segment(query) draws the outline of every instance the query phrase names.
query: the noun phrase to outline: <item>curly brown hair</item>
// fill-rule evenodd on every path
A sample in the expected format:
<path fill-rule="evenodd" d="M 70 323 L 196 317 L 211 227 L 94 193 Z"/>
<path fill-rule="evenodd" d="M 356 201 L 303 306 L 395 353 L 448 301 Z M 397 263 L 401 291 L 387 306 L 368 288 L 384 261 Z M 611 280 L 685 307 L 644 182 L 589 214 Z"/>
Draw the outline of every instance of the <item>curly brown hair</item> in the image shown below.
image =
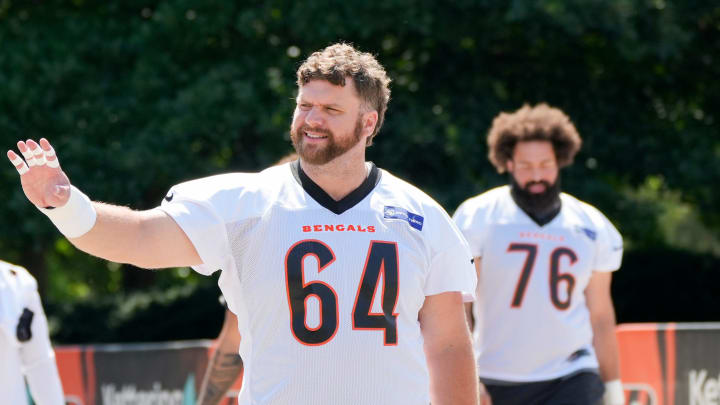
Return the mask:
<path fill-rule="evenodd" d="M 314 80 L 325 80 L 335 85 L 344 86 L 347 77 L 352 78 L 357 92 L 365 108 L 378 111 L 378 120 L 373 132 L 367 140 L 367 145 L 371 145 L 374 138 L 382 125 L 390 96 L 389 84 L 391 80 L 384 69 L 373 55 L 356 50 L 353 46 L 343 43 L 336 43 L 310 55 L 297 70 L 297 83 L 298 88 Z"/>
<path fill-rule="evenodd" d="M 575 126 L 567 115 L 559 109 L 542 103 L 532 107 L 526 104 L 515 112 L 509 113 L 502 112 L 494 119 L 487 138 L 489 160 L 495 166 L 499 173 L 507 171 L 507 164 L 512 158 L 515 146 L 518 142 L 537 141 L 548 141 L 552 143 L 559 168 L 570 165 L 581 146 L 582 141 Z"/>

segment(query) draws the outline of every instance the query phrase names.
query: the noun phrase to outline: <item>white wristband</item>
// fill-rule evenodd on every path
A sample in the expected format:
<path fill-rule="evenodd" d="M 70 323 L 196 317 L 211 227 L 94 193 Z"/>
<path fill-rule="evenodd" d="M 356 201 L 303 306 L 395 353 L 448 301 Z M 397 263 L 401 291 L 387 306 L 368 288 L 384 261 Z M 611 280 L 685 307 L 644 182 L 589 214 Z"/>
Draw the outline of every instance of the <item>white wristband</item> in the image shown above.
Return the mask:
<path fill-rule="evenodd" d="M 620 379 L 617 379 L 606 382 L 605 384 L 604 405 L 623 405 L 625 402 L 625 398 L 622 383 Z"/>
<path fill-rule="evenodd" d="M 39 208 L 40 211 L 47 215 L 60 232 L 68 238 L 76 238 L 81 236 L 90 231 L 96 222 L 97 214 L 90 199 L 76 187 L 71 186 L 70 197 L 67 203 L 61 207 L 51 208 Z"/>

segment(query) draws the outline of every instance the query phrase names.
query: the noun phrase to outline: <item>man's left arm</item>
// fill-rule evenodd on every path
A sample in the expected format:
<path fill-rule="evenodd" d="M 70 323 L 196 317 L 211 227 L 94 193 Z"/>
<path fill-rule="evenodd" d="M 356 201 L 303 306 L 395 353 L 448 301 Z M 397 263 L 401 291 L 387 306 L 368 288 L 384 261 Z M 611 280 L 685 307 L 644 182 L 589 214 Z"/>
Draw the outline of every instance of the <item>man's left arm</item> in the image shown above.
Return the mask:
<path fill-rule="evenodd" d="M 605 405 L 624 405 L 624 397 L 620 380 L 619 352 L 615 332 L 616 323 L 614 307 L 610 291 L 612 272 L 605 272 L 595 271 L 592 276 L 585 290 L 586 303 L 589 310 L 593 334 L 593 344 L 598 360 L 601 379 L 606 383 L 606 390 L 604 401 Z"/>
<path fill-rule="evenodd" d="M 201 387 L 197 401 L 197 405 L 217 405 L 225 396 L 235 382 L 243 372 L 243 363 L 238 351 L 239 345 L 241 338 L 238 328 L 237 316 L 227 309 L 221 332 L 218 338 L 218 345 L 208 365 Z"/>
<path fill-rule="evenodd" d="M 424 304 L 419 313 L 419 320 L 424 340 L 424 349 L 429 369 L 431 401 L 433 405 L 477 405 L 479 396 L 478 377 L 476 371 L 470 334 L 465 316 L 461 292 L 446 292 L 434 295 L 426 296 Z"/>

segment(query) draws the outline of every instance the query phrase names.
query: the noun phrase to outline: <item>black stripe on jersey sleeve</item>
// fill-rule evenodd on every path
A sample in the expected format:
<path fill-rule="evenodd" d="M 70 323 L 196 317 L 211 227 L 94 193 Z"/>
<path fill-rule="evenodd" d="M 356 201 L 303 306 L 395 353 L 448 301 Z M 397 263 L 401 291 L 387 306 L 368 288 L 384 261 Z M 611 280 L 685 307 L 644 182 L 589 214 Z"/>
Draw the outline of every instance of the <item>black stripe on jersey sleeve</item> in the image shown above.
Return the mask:
<path fill-rule="evenodd" d="M 291 163 L 291 169 L 294 177 L 303 188 L 308 195 L 325 208 L 338 215 L 353 207 L 371 193 L 375 186 L 379 183 L 381 176 L 381 172 L 374 163 L 370 162 L 371 166 L 369 174 L 363 183 L 357 188 L 340 200 L 336 201 L 311 179 L 307 175 L 302 169 L 300 164 L 300 160 Z"/>

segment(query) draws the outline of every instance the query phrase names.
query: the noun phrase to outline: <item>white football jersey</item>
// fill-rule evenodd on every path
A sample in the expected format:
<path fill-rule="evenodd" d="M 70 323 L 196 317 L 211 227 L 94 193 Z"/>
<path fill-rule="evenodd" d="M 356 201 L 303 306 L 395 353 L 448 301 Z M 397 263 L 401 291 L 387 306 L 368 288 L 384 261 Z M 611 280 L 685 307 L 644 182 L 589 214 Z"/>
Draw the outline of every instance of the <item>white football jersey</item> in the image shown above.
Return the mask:
<path fill-rule="evenodd" d="M 565 193 L 561 193 L 561 211 L 552 221 L 542 226 L 534 222 L 512 199 L 509 185 L 491 190 L 464 202 L 455 213 L 454 220 L 467 239 L 474 257 L 481 257 L 481 271 L 477 288 L 478 302 L 473 307 L 474 318 L 482 325 L 473 332 L 479 376 L 485 379 L 514 382 L 527 382 L 554 379 L 582 369 L 596 369 L 598 365 L 592 344 L 592 329 L 584 291 L 594 271 L 604 272 L 617 270 L 620 266 L 623 248 L 620 234 L 604 215 L 595 208 Z"/>
<path fill-rule="evenodd" d="M 1 404 L 25 405 L 29 403 L 27 394 L 29 388 L 35 404 L 59 405 L 64 404 L 62 387 L 55 360 L 55 355 L 49 338 L 47 320 L 43 310 L 35 278 L 24 268 L 0 260 L 0 392 L 2 396 Z"/>
<path fill-rule="evenodd" d="M 429 381 L 418 315 L 426 296 L 453 291 L 474 295 L 476 278 L 468 245 L 445 211 L 432 199 L 414 187 L 369 163 L 369 176 L 361 186 L 339 202 L 333 200 L 300 170 L 297 161 L 250 174 L 240 173 L 220 175 L 174 185 L 160 208 L 173 217 L 192 241 L 204 263 L 193 268 L 203 275 L 222 269 L 219 284 L 230 309 L 237 315 L 241 337 L 240 351 L 245 369 L 239 404 L 429 404 Z"/>

